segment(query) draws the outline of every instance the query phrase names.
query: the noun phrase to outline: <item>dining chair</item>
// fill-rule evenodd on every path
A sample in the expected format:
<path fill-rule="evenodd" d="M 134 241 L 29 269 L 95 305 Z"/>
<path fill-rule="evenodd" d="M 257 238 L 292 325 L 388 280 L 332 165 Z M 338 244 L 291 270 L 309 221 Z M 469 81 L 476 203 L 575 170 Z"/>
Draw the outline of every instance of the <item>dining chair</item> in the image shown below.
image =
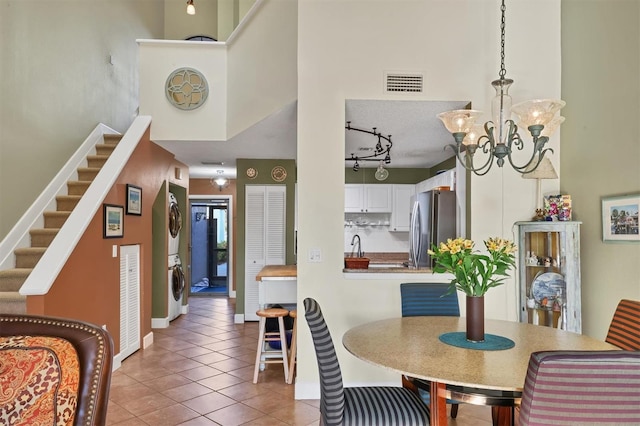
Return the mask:
<path fill-rule="evenodd" d="M 105 426 L 113 358 L 113 345 L 111 337 L 107 331 L 96 325 L 70 319 L 25 315 L 0 314 L 0 389 L 0 424 L 57 424 L 91 426 Z"/>
<path fill-rule="evenodd" d="M 524 385 L 519 419 L 521 426 L 586 425 L 603 425 L 640 424 L 640 351 L 545 351 L 531 353 Z"/>
<path fill-rule="evenodd" d="M 419 316 L 460 316 L 458 298 L 456 293 L 445 295 L 449 285 L 445 283 L 401 283 L 400 286 L 402 309 L 402 317 Z M 403 376 L 402 381 L 404 385 L 412 389 L 414 385 L 425 404 L 430 404 L 430 392 L 428 390 L 430 383 L 421 379 L 417 384 L 414 379 Z M 447 403 L 451 405 L 450 416 L 456 419 L 460 402 L 447 399 Z"/>
<path fill-rule="evenodd" d="M 605 341 L 618 347 L 625 350 L 640 350 L 640 302 L 626 299 L 622 299 L 617 306 L 612 319 Z"/>
<path fill-rule="evenodd" d="M 387 426 L 414 425 L 430 425 L 429 410 L 415 393 L 403 387 L 380 386 L 362 387 L 344 387 L 340 367 L 331 336 L 320 307 L 316 300 L 307 297 L 304 302 L 306 320 L 309 326 L 316 354 L 319 371 L 321 398 L 320 404 L 321 424 L 325 426 L 343 425 L 350 426 L 383 425 Z"/>

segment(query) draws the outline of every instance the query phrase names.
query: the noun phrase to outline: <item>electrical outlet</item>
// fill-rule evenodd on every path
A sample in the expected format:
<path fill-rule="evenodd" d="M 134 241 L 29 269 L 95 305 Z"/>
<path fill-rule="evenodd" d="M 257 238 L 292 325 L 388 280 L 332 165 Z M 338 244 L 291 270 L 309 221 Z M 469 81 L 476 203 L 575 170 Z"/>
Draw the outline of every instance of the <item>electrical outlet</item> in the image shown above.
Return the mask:
<path fill-rule="evenodd" d="M 106 332 L 107 330 L 107 326 L 108 325 L 104 324 L 102 326 L 102 330 L 103 328 Z"/>

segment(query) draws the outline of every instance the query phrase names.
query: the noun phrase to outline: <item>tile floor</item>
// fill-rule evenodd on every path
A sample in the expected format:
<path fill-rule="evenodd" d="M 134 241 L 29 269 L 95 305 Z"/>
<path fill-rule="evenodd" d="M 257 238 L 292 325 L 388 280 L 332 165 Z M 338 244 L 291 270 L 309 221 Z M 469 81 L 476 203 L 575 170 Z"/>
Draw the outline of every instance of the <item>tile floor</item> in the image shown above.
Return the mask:
<path fill-rule="evenodd" d="M 236 425 L 319 425 L 319 400 L 294 400 L 294 386 L 284 383 L 282 365 L 271 364 L 261 373 L 257 384 L 252 383 L 257 337 L 257 322 L 234 324 L 235 300 L 222 297 L 189 297 L 189 314 L 180 316 L 165 329 L 154 329 L 154 344 L 148 348 L 137 352 L 125 360 L 112 377 L 107 425 L 129 426 L 164 425 L 204 426 L 217 425 L 229 426 Z M 465 405 L 460 407 L 457 420 L 450 419 L 449 425 L 490 426 L 490 408 Z"/>

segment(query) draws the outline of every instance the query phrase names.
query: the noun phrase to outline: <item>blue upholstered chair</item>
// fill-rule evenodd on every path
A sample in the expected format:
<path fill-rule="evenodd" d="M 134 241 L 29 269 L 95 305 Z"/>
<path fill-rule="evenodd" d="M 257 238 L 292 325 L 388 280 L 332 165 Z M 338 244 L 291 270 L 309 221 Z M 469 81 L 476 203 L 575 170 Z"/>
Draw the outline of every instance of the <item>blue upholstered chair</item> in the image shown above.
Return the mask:
<path fill-rule="evenodd" d="M 310 329 L 315 349 L 319 371 L 321 396 L 320 410 L 321 414 L 321 424 L 325 426 L 344 425 L 362 426 L 375 425 L 396 426 L 405 425 L 429 425 L 429 411 L 416 394 L 409 390 L 401 387 L 343 387 L 341 371 L 331 336 L 324 319 L 319 304 L 313 299 L 307 297 L 304 301 L 305 317 Z"/>
<path fill-rule="evenodd" d="M 449 284 L 441 283 L 402 283 L 400 286 L 403 317 L 416 316 L 460 316 L 459 304 L 456 292 L 443 297 L 447 290 Z M 418 391 L 425 404 L 429 404 L 430 400 L 430 392 L 422 388 L 429 383 L 423 380 L 421 386 L 417 386 Z M 447 400 L 447 404 L 451 404 L 451 417 L 456 419 L 458 410 L 458 401 Z M 403 377 L 403 383 L 413 383 L 411 378 Z"/>
<path fill-rule="evenodd" d="M 603 425 L 640 424 L 640 351 L 551 351 L 535 352 L 531 355 L 524 384 L 520 414 L 520 425 L 524 426 L 545 425 Z"/>

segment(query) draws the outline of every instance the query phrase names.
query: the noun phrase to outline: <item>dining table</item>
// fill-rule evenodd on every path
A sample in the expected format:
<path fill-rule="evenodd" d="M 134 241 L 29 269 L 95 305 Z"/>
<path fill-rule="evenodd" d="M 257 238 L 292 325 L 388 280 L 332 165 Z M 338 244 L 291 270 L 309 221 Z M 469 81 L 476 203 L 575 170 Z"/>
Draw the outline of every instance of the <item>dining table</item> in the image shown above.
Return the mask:
<path fill-rule="evenodd" d="M 495 411 L 494 424 L 512 424 L 514 409 L 522 393 L 531 352 L 555 350 L 618 350 L 616 346 L 585 335 L 549 327 L 504 320 L 485 319 L 485 342 L 470 342 L 465 339 L 466 317 L 417 316 L 378 320 L 353 327 L 343 335 L 342 342 L 347 351 L 363 361 L 427 383 L 430 393 L 431 425 L 447 425 L 446 399 L 451 398 L 482 405 L 494 405 L 492 401 L 501 396 L 516 402 L 505 409 Z"/>

